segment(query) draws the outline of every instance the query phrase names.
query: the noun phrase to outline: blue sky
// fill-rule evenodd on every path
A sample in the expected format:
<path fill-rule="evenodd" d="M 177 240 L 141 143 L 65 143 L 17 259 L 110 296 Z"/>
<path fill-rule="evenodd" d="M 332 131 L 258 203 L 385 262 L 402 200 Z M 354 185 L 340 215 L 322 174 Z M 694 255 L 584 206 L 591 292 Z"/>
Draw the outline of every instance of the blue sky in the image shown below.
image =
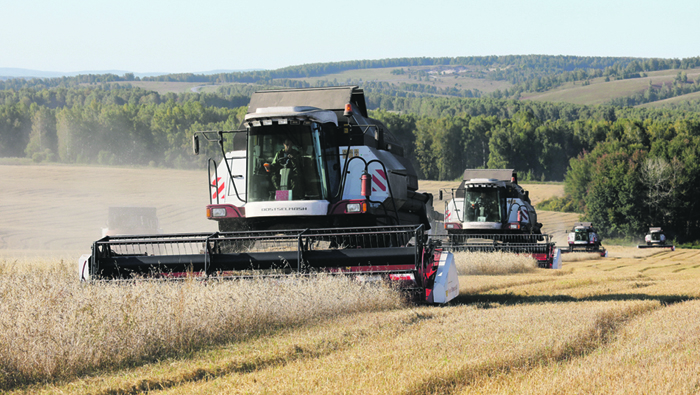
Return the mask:
<path fill-rule="evenodd" d="M 526 54 L 679 58 L 700 56 L 700 46 L 696 41 L 700 35 L 700 0 L 646 1 L 595 0 L 566 2 L 538 0 L 432 1 L 327 1 L 306 0 L 196 1 L 126 0 L 101 2 L 81 0 L 37 1 L 0 0 L 0 67 L 69 72 L 92 70 L 126 70 L 136 72 L 200 72 L 219 69 L 271 69 L 307 63 L 386 58 Z"/>

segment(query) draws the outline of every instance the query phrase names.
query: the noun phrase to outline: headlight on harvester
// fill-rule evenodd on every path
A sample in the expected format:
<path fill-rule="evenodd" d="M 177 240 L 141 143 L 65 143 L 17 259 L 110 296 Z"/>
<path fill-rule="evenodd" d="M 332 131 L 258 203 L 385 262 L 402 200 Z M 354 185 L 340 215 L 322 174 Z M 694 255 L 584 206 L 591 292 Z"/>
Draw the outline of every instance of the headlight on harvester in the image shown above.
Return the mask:
<path fill-rule="evenodd" d="M 345 209 L 345 213 L 362 213 L 366 212 L 366 203 L 364 202 L 359 202 L 357 203 L 349 203 L 347 204 Z"/>
<path fill-rule="evenodd" d="M 226 217 L 226 208 L 212 208 L 211 211 L 211 217 L 215 218 L 220 217 Z"/>

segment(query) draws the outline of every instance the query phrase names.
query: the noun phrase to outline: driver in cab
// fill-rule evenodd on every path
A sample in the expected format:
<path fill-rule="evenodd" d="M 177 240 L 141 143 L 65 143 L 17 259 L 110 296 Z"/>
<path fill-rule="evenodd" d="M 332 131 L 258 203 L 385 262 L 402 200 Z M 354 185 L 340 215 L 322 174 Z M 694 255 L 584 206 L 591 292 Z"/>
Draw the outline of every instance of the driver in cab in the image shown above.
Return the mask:
<path fill-rule="evenodd" d="M 470 214 L 471 219 L 481 222 L 483 221 L 492 220 L 495 214 L 496 214 L 494 210 L 496 209 L 492 200 L 488 198 L 485 192 L 481 192 L 473 201 L 470 201 Z M 488 219 L 485 217 L 489 217 Z"/>
<path fill-rule="evenodd" d="M 295 148 L 291 139 L 288 138 L 283 141 L 283 148 L 277 152 L 271 164 L 265 164 L 265 168 L 268 173 L 272 172 L 272 181 L 276 190 L 291 190 L 293 199 L 303 199 L 301 172 L 302 155 L 297 148 Z"/>

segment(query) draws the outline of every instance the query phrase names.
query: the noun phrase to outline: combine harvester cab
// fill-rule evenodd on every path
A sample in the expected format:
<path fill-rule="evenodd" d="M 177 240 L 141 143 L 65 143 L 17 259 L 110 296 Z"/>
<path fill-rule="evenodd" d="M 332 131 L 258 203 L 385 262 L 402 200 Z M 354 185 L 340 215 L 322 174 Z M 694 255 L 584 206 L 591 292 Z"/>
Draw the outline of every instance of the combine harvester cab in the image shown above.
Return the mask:
<path fill-rule="evenodd" d="M 195 152 L 199 144 L 199 137 L 219 144 L 223 160 L 216 165 L 213 159 L 209 161 L 210 203 L 207 207 L 207 218 L 218 222 L 219 231 L 377 226 L 382 225 L 424 225 L 427 231 L 430 226 L 428 205 L 431 200 L 431 194 L 418 192 L 418 177 L 399 142 L 379 121 L 368 118 L 363 91 L 356 86 L 342 87 L 261 91 L 253 94 L 245 120 L 237 131 L 201 132 L 195 135 Z"/>
<path fill-rule="evenodd" d="M 590 222 L 576 222 L 572 230 L 568 235 L 568 248 L 561 248 L 563 252 L 586 252 L 599 253 L 601 257 L 607 257 L 607 252 L 601 243 L 602 239 Z"/>
<path fill-rule="evenodd" d="M 122 280 L 145 279 L 175 280 L 189 278 L 205 281 L 209 279 L 286 278 L 291 275 L 308 276 L 321 273 L 329 275 L 346 275 L 362 282 L 387 282 L 410 294 L 414 301 L 433 304 L 447 303 L 459 294 L 459 283 L 453 255 L 431 242 L 427 242 L 422 225 L 361 228 L 338 228 L 271 231 L 252 231 L 134 236 L 104 237 L 93 244 L 91 255 L 83 255 L 79 262 L 81 280 Z M 241 242 L 247 246 L 245 251 L 239 251 Z M 359 245 L 363 248 L 345 248 Z"/>
<path fill-rule="evenodd" d="M 459 295 L 457 273 L 451 253 L 428 240 L 432 195 L 418 192 L 417 175 L 409 160 L 403 156 L 403 148 L 381 123 L 368 117 L 363 91 L 355 86 L 312 89 L 295 89 L 264 91 L 253 94 L 245 120 L 237 131 L 198 132 L 193 138 L 194 153 L 200 153 L 200 139 L 219 144 L 222 160 L 208 159 L 210 201 L 206 208 L 207 218 L 218 222 L 219 233 L 106 237 L 94 243 L 92 254 L 81 257 L 79 270 L 82 279 L 128 279 L 141 276 L 173 279 L 191 276 L 204 279 L 214 276 L 222 278 L 273 277 L 322 273 L 349 275 L 361 281 L 385 280 L 397 285 L 426 303 L 445 303 Z"/>
<path fill-rule="evenodd" d="M 449 196 L 445 203 L 444 226 L 448 236 L 443 236 L 443 246 L 454 251 L 499 251 L 530 255 L 537 260 L 539 266 L 546 268 L 560 268 L 560 255 L 549 235 L 541 233 L 542 224 L 537 222 L 536 211 L 530 202 L 529 195 L 517 182 L 517 175 L 513 169 L 466 169 L 462 181 L 458 188 L 449 190 Z M 443 190 L 440 195 L 442 200 Z"/>
<path fill-rule="evenodd" d="M 645 244 L 641 244 L 636 247 L 641 248 L 668 248 L 675 252 L 675 245 L 671 244 L 667 244 L 667 239 L 661 227 L 650 227 L 649 231 L 645 237 Z"/>

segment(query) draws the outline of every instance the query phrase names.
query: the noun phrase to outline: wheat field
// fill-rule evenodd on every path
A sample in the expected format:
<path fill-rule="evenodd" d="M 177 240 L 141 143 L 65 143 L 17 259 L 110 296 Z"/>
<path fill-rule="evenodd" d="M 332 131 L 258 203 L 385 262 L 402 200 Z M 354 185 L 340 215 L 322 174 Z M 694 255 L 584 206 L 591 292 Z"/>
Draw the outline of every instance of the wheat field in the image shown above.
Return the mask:
<path fill-rule="evenodd" d="M 149 202 L 149 187 L 168 189 L 170 185 L 198 185 L 201 174 L 153 169 L 120 169 L 55 166 L 0 166 L 3 201 L 18 206 L 26 219 L 3 203 L 0 230 L 0 392 L 63 394 L 217 393 L 516 394 L 570 394 L 597 393 L 692 394 L 700 392 L 700 255 L 693 250 L 647 250 L 607 245 L 608 259 L 594 254 L 564 254 L 561 270 L 538 269 L 531 258 L 507 254 L 456 253 L 460 277 L 460 296 L 444 307 L 407 304 L 395 290 L 329 277 L 291 279 L 283 282 L 133 282 L 122 284 L 82 284 L 77 281 L 77 256 L 88 251 L 109 205 L 147 204 L 157 206 L 164 230 L 185 228 L 189 216 L 200 215 L 206 197 L 172 193 Z M 539 217 L 546 218 L 545 229 L 567 229 L 575 219 L 568 214 L 542 212 Z M 122 172 L 132 180 L 152 180 L 152 186 L 119 192 L 128 180 L 113 179 L 110 187 L 99 182 L 106 174 L 115 179 Z M 31 211 L 31 202 L 48 193 L 56 197 L 50 211 Z M 29 174 L 47 178 L 40 189 L 6 179 Z M 544 184 L 539 195 L 560 193 L 558 186 L 549 191 Z M 198 218 L 193 226 L 204 228 L 211 225 Z M 77 212 L 91 213 L 88 217 L 75 217 Z M 71 193 L 60 188 L 69 184 Z"/>
<path fill-rule="evenodd" d="M 70 378 L 99 370 L 114 369 L 141 364 L 175 355 L 185 355 L 209 345 L 233 342 L 264 335 L 281 327 L 297 326 L 307 322 L 363 311 L 378 311 L 398 308 L 404 303 L 400 294 L 384 286 L 365 286 L 342 277 L 320 276 L 310 278 L 292 277 L 281 280 L 260 280 L 228 281 L 212 279 L 206 282 L 193 279 L 174 282 L 136 280 L 117 283 L 79 283 L 73 265 L 60 261 L 55 264 L 41 260 L 28 263 L 35 268 L 29 271 L 26 265 L 21 271 L 6 262 L 0 264 L 0 296 L 3 302 L 0 308 L 0 389 L 17 387 L 29 383 Z"/>

